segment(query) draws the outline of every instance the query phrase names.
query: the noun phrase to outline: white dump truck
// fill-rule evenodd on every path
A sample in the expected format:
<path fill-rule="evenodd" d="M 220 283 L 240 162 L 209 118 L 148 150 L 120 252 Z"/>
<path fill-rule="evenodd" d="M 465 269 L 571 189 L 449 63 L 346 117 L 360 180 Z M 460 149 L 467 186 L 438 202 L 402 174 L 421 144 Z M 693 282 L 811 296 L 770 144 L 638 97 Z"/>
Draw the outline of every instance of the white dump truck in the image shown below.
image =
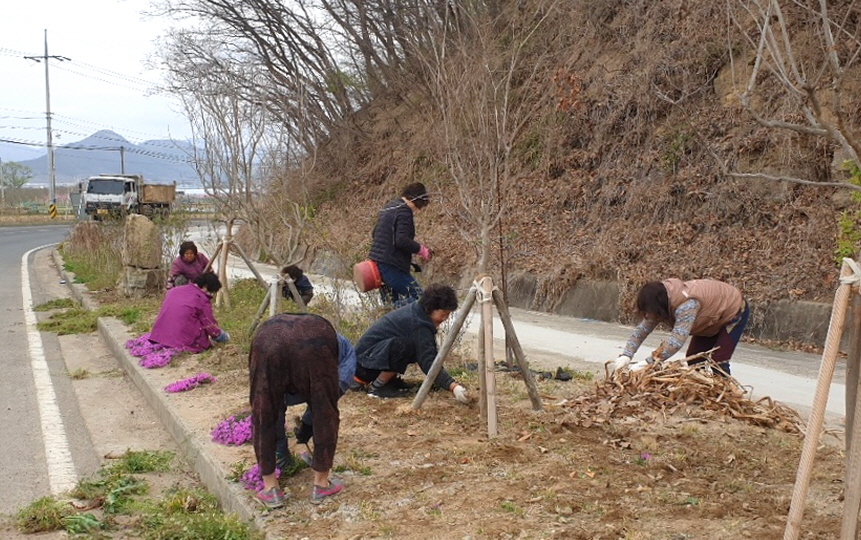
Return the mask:
<path fill-rule="evenodd" d="M 80 185 L 82 211 L 89 217 L 96 220 L 109 217 L 118 217 L 131 213 L 137 213 L 149 216 L 156 215 L 166 215 L 170 211 L 176 195 L 176 184 L 145 184 L 142 175 L 104 174 L 90 177 Z"/>

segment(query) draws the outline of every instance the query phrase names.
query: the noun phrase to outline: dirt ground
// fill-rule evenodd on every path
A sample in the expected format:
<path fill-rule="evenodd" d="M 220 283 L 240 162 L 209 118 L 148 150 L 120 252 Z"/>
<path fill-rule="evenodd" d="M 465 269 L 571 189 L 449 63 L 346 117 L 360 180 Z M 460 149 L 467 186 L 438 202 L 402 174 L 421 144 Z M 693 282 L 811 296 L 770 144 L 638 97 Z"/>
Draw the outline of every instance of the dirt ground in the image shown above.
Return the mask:
<path fill-rule="evenodd" d="M 345 491 L 318 507 L 308 502 L 312 471 L 306 469 L 281 483 L 292 496 L 284 508 L 265 514 L 266 530 L 278 539 L 469 539 L 560 538 L 580 540 L 714 540 L 748 538 L 761 540 L 782 539 L 803 440 L 801 435 L 774 428 L 761 427 L 717 414 L 702 414 L 696 404 L 678 408 L 675 413 L 650 409 L 649 401 L 627 396 L 628 409 L 595 401 L 596 416 L 587 419 L 572 403 L 593 398 L 601 381 L 537 381 L 545 411 L 533 412 L 523 381 L 515 374 L 501 372 L 497 373 L 499 437 L 489 439 L 477 404 L 460 405 L 446 392 L 433 392 L 419 411 L 411 409 L 411 399 L 377 400 L 352 391 L 341 400 L 341 429 L 335 463 L 337 475 L 345 480 Z M 228 415 L 247 410 L 247 379 L 239 356 L 228 347 L 206 357 L 189 357 L 151 374 L 166 383 L 204 371 L 217 375 L 217 383 L 172 396 L 192 424 L 207 432 Z M 801 534 L 802 539 L 836 539 L 840 528 L 843 466 L 842 441 L 826 433 L 817 453 Z M 215 453 L 227 464 L 254 463 L 251 445 L 231 448 L 216 445 Z M 478 383 L 474 372 L 457 375 L 474 391 Z M 421 372 L 408 370 L 407 380 L 421 382 Z M 302 413 L 301 406 L 288 410 L 288 419 Z"/>

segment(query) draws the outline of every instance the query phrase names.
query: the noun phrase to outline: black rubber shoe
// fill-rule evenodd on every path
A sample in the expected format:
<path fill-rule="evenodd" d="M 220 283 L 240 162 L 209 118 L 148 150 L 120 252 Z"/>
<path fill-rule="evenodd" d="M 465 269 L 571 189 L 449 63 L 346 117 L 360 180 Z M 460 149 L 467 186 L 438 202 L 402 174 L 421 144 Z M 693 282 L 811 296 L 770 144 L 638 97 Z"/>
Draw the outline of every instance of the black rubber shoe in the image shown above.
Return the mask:
<path fill-rule="evenodd" d="M 391 398 L 406 398 L 410 396 L 410 391 L 396 388 L 388 384 L 387 385 L 378 388 L 371 385 L 367 393 L 369 397 L 386 399 Z"/>
<path fill-rule="evenodd" d="M 394 377 L 385 385 L 401 390 L 413 390 L 416 386 L 415 384 L 407 382 L 400 377 Z"/>

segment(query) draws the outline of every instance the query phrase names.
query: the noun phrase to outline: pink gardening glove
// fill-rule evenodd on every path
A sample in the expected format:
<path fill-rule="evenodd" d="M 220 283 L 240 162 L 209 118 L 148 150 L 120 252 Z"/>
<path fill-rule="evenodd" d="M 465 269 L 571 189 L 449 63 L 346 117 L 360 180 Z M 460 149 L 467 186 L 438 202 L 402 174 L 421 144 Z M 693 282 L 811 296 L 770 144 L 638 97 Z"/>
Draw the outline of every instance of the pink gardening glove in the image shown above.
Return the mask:
<path fill-rule="evenodd" d="M 430 260 L 431 256 L 431 252 L 430 251 L 424 244 L 420 245 L 420 249 L 417 254 L 422 260 L 426 261 Z"/>

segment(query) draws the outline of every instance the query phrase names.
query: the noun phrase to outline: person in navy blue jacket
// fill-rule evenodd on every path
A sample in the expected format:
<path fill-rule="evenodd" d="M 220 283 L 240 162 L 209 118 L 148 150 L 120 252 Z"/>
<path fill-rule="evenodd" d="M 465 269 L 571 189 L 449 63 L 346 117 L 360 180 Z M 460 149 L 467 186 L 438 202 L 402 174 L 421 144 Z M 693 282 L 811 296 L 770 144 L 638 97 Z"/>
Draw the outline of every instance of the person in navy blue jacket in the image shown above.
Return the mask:
<path fill-rule="evenodd" d="M 457 309 L 457 299 L 455 291 L 451 287 L 433 282 L 423 292 L 419 300 L 387 313 L 371 325 L 356 343 L 356 383 L 368 388 L 368 395 L 377 398 L 406 397 L 412 385 L 401 379 L 409 364 L 416 363 L 425 374 L 429 372 L 438 353 L 436 337 L 439 326 Z M 445 369 L 441 369 L 433 382 L 438 388 L 451 391 L 459 402 L 470 403 L 466 389 L 449 375 Z"/>
<path fill-rule="evenodd" d="M 310 280 L 304 273 L 302 269 L 294 265 L 284 267 L 281 271 L 282 275 L 289 276 L 293 282 L 302 300 L 307 307 L 314 295 L 314 288 Z M 293 300 L 298 305 L 298 301 L 294 296 L 286 282 L 282 287 L 282 297 Z"/>
<path fill-rule="evenodd" d="M 382 284 L 380 290 L 383 303 L 398 307 L 416 301 L 422 293 L 422 288 L 410 272 L 412 257 L 415 253 L 424 261 L 430 260 L 431 252 L 427 247 L 415 240 L 414 214 L 429 204 L 430 200 L 425 187 L 422 183 L 411 183 L 404 188 L 400 198 L 390 201 L 379 211 L 377 221 L 372 234 L 372 243 L 368 258 L 376 263 L 379 269 Z"/>

